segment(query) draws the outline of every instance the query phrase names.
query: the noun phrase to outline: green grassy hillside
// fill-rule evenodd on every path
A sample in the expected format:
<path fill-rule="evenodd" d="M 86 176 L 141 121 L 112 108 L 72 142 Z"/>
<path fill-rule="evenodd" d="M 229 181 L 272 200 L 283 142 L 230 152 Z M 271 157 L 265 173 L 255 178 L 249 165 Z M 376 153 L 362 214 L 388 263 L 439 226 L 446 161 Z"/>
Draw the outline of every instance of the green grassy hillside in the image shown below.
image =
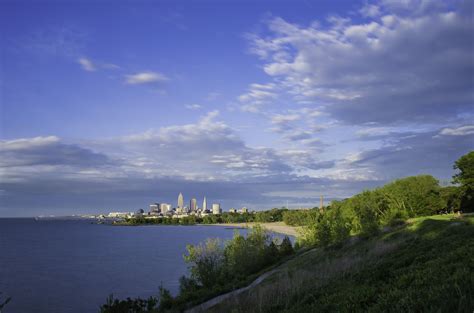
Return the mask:
<path fill-rule="evenodd" d="M 212 308 L 210 312 L 457 312 L 474 312 L 474 216 L 457 217 L 452 215 L 439 215 L 408 220 L 406 224 L 368 239 L 351 238 L 342 245 L 315 249 L 299 255 L 281 267 L 259 285 Z"/>

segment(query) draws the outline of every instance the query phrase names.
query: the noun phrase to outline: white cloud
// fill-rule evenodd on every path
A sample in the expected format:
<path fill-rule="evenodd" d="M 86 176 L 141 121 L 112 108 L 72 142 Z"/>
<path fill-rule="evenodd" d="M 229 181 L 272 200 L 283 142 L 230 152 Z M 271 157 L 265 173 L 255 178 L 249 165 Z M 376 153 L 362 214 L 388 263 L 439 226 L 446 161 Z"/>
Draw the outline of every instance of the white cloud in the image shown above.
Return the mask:
<path fill-rule="evenodd" d="M 77 61 L 85 71 L 96 71 L 96 67 L 91 60 L 90 60 L 86 58 L 79 58 Z"/>
<path fill-rule="evenodd" d="M 111 63 L 107 63 L 95 60 L 94 61 L 89 58 L 83 57 L 77 59 L 77 64 L 78 62 L 81 66 L 83 70 L 92 72 L 94 71 L 106 69 L 104 70 L 117 70 L 121 68 L 121 67 L 115 64 Z"/>
<path fill-rule="evenodd" d="M 275 100 L 278 96 L 275 90 L 276 85 L 272 83 L 266 84 L 257 84 L 255 83 L 250 85 L 248 91 L 238 97 L 238 99 L 242 105 L 241 110 L 245 112 L 258 113 L 264 105 L 271 103 L 271 101 Z"/>
<path fill-rule="evenodd" d="M 304 27 L 276 17 L 267 22 L 269 33 L 249 35 L 251 50 L 262 59 L 264 72 L 273 78 L 277 89 L 287 91 L 297 102 L 311 101 L 335 118 L 348 123 L 393 123 L 410 121 L 437 122 L 456 117 L 459 112 L 472 110 L 472 78 L 474 74 L 472 20 L 461 5 L 437 5 L 430 1 L 407 1 L 397 6 L 398 1 L 366 5 L 362 10 L 370 20 L 362 22 L 345 18 L 330 18 L 329 24 L 316 22 Z"/>
<path fill-rule="evenodd" d="M 105 155 L 77 145 L 64 143 L 56 136 L 43 137 L 25 138 L 10 140 L 0 140 L 0 168 L 2 168 L 2 173 L 3 179 L 22 176 L 18 173 L 24 174 L 29 171 L 33 173 L 37 172 L 50 171 L 60 168 L 68 168 L 69 172 L 73 168 L 80 168 L 101 167 L 115 163 Z"/>
<path fill-rule="evenodd" d="M 190 105 L 185 105 L 185 108 L 192 110 L 198 110 L 202 108 L 202 106 L 198 104 L 188 104 Z"/>
<path fill-rule="evenodd" d="M 165 75 L 157 72 L 145 71 L 147 72 L 142 72 L 134 74 L 128 75 L 126 77 L 126 83 L 129 84 L 133 85 L 144 84 L 148 84 L 162 82 L 169 80 Z"/>
<path fill-rule="evenodd" d="M 284 114 L 276 114 L 272 116 L 271 117 L 271 123 L 279 125 L 280 124 L 287 124 L 285 123 L 296 121 L 300 119 L 301 117 L 300 115 L 296 114 L 282 115 Z"/>
<path fill-rule="evenodd" d="M 455 128 L 445 128 L 440 131 L 439 135 L 454 136 L 459 136 L 474 135 L 474 125 L 465 125 L 467 126 L 463 126 Z"/>
<path fill-rule="evenodd" d="M 366 3 L 359 11 L 360 12 L 362 16 L 369 17 L 376 17 L 380 15 L 381 14 L 380 9 L 377 5 L 371 4 Z"/>
<path fill-rule="evenodd" d="M 312 138 L 312 133 L 308 131 L 298 130 L 296 130 L 292 132 L 285 135 L 286 138 L 291 141 L 295 141 L 308 140 Z"/>
<path fill-rule="evenodd" d="M 370 128 L 366 128 L 360 129 L 356 131 L 356 135 L 359 137 L 366 137 L 383 136 L 387 135 L 394 131 L 394 129 L 390 127 L 368 127 Z"/>

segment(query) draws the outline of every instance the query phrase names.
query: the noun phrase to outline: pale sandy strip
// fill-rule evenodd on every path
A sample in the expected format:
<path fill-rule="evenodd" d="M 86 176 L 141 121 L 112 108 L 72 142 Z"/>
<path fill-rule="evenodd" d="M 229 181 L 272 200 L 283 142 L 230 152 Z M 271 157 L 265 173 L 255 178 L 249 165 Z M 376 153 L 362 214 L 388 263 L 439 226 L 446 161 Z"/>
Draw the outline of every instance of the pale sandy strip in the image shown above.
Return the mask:
<path fill-rule="evenodd" d="M 296 237 L 298 236 L 298 227 L 289 226 L 285 224 L 282 222 L 276 222 L 272 223 L 258 223 L 259 224 L 266 229 L 273 232 Z M 206 225 L 213 226 L 236 227 L 245 227 L 243 228 L 251 227 L 257 223 L 222 223 L 220 224 L 204 224 Z"/>

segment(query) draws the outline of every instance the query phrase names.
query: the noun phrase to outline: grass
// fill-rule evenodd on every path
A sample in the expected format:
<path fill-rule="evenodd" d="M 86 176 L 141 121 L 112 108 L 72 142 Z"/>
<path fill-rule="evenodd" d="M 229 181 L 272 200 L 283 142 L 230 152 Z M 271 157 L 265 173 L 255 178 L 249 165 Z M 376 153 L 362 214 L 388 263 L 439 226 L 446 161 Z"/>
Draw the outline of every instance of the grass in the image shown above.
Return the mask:
<path fill-rule="evenodd" d="M 332 247 L 325 250 L 317 249 L 301 254 L 280 267 L 278 271 L 266 279 L 258 286 L 212 308 L 210 312 L 230 311 L 235 313 L 242 312 L 474 312 L 474 216 L 458 217 L 451 215 L 442 215 L 410 219 L 406 225 L 366 240 L 351 240 L 339 247 Z"/>

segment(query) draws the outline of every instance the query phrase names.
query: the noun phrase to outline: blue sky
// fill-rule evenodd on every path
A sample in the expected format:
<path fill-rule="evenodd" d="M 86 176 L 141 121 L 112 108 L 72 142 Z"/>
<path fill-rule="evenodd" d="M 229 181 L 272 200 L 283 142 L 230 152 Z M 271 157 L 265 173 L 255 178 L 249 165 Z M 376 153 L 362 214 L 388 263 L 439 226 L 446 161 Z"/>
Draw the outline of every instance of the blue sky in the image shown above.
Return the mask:
<path fill-rule="evenodd" d="M 316 205 L 321 193 L 329 200 L 342 198 L 400 177 L 429 172 L 445 183 L 451 178 L 453 161 L 474 148 L 473 108 L 474 81 L 472 3 L 468 1 L 383 0 L 378 1 L 177 1 L 139 2 L 43 1 L 2 2 L 0 9 L 1 37 L 0 216 L 27 216 L 43 214 L 67 214 L 145 208 L 152 201 L 175 203 L 178 192 L 183 192 L 186 200 L 207 196 L 210 202 L 220 202 L 225 208 L 247 206 L 258 210 L 289 203 L 292 208 Z"/>

